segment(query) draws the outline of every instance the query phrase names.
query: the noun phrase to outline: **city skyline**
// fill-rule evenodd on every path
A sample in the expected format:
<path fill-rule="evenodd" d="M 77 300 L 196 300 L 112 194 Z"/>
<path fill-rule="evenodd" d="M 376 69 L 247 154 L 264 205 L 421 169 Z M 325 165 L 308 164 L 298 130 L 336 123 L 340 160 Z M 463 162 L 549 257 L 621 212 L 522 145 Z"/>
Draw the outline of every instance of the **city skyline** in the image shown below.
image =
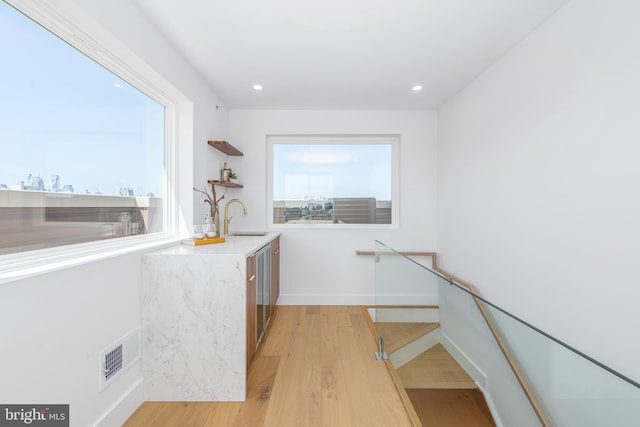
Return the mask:
<path fill-rule="evenodd" d="M 77 190 L 72 183 L 63 183 L 60 179 L 60 174 L 52 174 L 47 182 L 43 177 L 28 172 L 26 180 L 22 180 L 18 183 L 9 185 L 5 183 L 0 182 L 0 190 L 4 189 L 22 191 L 34 191 L 59 192 L 77 194 L 132 196 L 156 196 L 152 193 L 142 194 L 136 194 L 132 187 L 126 186 L 120 186 L 117 192 L 109 193 L 104 193 L 100 191 L 91 192 L 87 189 L 83 190 Z"/>

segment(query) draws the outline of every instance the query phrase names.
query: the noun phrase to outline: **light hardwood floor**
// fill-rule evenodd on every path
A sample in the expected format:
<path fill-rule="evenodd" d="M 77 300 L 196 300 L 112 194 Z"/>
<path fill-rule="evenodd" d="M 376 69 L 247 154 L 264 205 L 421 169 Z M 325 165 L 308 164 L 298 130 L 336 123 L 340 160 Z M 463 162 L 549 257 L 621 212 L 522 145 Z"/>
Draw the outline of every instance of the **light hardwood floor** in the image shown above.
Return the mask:
<path fill-rule="evenodd" d="M 412 425 L 385 364 L 374 359 L 376 345 L 361 307 L 337 306 L 278 306 L 269 331 L 253 361 L 249 371 L 247 400 L 243 402 L 146 402 L 125 422 L 126 427 L 151 427 L 276 426 L 280 427 L 297 426 L 408 426 Z"/>

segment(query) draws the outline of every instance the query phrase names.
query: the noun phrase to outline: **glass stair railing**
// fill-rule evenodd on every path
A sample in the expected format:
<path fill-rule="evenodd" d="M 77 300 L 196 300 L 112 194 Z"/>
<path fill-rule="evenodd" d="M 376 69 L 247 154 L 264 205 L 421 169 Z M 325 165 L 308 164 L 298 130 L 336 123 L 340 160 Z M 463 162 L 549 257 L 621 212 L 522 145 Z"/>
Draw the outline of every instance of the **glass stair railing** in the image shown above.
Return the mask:
<path fill-rule="evenodd" d="M 474 289 L 457 282 L 441 272 L 421 264 L 376 241 L 375 256 L 376 305 L 369 310 L 382 344 L 376 356 L 386 354 L 394 367 L 399 372 L 414 359 L 436 345 L 441 345 L 469 375 L 483 393 L 497 426 L 618 427 L 640 427 L 640 384 L 620 374 L 523 321 L 479 296 Z M 415 369 L 406 369 L 416 376 Z"/>

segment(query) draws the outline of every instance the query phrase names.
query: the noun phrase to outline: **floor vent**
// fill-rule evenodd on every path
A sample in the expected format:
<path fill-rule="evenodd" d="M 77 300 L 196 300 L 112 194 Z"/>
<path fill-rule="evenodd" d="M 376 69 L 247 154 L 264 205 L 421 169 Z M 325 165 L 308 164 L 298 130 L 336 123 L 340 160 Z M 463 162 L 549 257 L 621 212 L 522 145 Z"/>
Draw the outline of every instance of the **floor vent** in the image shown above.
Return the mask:
<path fill-rule="evenodd" d="M 127 335 L 100 353 L 100 391 L 102 391 L 135 362 L 140 358 L 140 329 L 138 328 Z"/>

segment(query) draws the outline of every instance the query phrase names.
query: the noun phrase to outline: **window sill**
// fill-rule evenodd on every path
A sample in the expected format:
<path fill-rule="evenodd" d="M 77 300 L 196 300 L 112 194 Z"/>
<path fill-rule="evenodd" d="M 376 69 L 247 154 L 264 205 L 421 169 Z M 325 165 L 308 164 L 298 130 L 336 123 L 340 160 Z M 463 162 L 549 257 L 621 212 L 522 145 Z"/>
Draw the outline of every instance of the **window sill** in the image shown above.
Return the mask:
<path fill-rule="evenodd" d="M 276 224 L 272 223 L 269 228 L 281 231 L 288 230 L 303 229 L 307 230 L 318 229 L 328 230 L 326 229 L 343 230 L 369 230 L 374 229 L 378 230 L 385 229 L 397 229 L 399 228 L 398 224 L 393 223 L 389 224 L 351 224 L 347 223 L 337 224 L 333 223 L 327 224 L 323 224 L 287 223 L 284 224 L 280 223 Z"/>
<path fill-rule="evenodd" d="M 0 285 L 27 278 L 110 258 L 138 252 L 146 252 L 179 243 L 182 240 L 178 237 L 163 234 L 156 236 L 138 236 L 119 239 L 109 242 L 95 242 L 61 247 L 16 254 L 0 256 Z"/>

